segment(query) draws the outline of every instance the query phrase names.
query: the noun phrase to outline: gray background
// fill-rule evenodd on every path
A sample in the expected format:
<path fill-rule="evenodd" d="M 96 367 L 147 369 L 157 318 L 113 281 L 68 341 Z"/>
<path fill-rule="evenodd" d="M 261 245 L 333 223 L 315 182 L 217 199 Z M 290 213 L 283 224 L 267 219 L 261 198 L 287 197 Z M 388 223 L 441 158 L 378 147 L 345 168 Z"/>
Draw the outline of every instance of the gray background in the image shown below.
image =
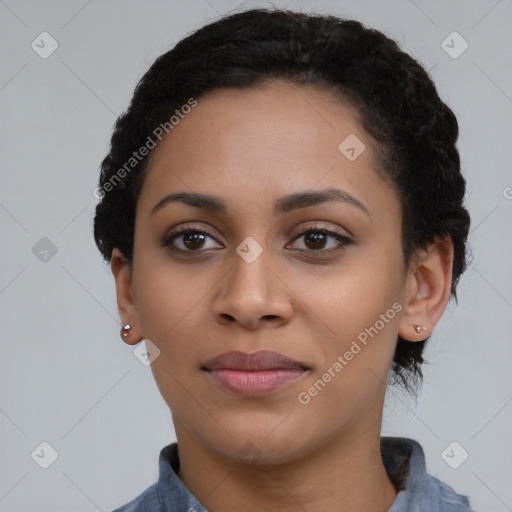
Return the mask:
<path fill-rule="evenodd" d="M 94 246 L 92 227 L 99 164 L 106 153 L 114 120 L 127 106 L 136 83 L 155 58 L 188 33 L 230 11 L 269 4 L 262 1 L 241 3 L 223 0 L 155 1 L 0 1 L 1 65 L 0 84 L 2 185 L 0 195 L 2 239 L 0 287 L 1 336 L 0 419 L 1 446 L 0 511 L 108 511 L 134 498 L 157 479 L 159 449 L 175 440 L 171 417 L 149 370 L 134 357 L 133 349 L 121 342 L 113 277 Z M 511 128 L 512 98 L 511 48 L 512 0 L 422 1 L 274 1 L 276 6 L 353 17 L 390 35 L 429 69 L 442 97 L 459 117 L 461 159 L 468 186 L 468 205 L 473 221 L 470 239 L 474 260 L 459 284 L 459 306 L 450 305 L 434 332 L 428 351 L 425 383 L 417 402 L 390 388 L 386 402 L 383 434 L 413 437 L 424 445 L 429 472 L 471 497 L 476 511 L 512 511 L 510 424 L 512 418 L 511 345 L 512 291 L 510 222 L 512 218 Z M 45 440 L 58 452 L 58 459 L 47 469 L 42 469 L 30 455 Z M 44 60 L 30 46 L 46 30 L 60 45 L 53 54 Z M 470 44 L 458 58 L 451 58 L 441 44 L 455 30 Z M 455 470 L 440 454 L 455 440 L 470 456 Z M 457 446 L 450 459 L 460 461 L 461 451 Z M 49 239 L 58 252 L 40 252 L 51 244 Z M 451 45 L 460 50 L 460 39 Z"/>

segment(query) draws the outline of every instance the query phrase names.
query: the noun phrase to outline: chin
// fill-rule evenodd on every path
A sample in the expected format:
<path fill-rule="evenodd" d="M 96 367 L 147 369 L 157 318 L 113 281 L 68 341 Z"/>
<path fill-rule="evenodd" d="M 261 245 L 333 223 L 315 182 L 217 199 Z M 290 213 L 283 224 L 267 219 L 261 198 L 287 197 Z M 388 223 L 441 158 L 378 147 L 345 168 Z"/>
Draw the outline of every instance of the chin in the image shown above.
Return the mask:
<path fill-rule="evenodd" d="M 228 424 L 231 437 L 227 434 L 220 439 L 211 439 L 206 443 L 227 457 L 243 461 L 246 465 L 273 465 L 289 463 L 307 453 L 308 437 L 307 433 L 300 429 L 291 425 L 285 428 L 283 424 L 279 426 L 279 421 L 258 426 L 255 421 L 250 419 L 244 425 L 242 421 L 236 429 L 232 423 Z"/>

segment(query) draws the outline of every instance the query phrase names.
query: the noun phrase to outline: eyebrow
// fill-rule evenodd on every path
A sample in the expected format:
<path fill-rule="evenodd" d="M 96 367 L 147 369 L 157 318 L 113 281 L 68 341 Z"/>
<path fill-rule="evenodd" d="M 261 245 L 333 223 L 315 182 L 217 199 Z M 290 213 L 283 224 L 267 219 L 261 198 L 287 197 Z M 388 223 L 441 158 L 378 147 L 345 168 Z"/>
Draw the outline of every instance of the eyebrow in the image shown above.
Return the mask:
<path fill-rule="evenodd" d="M 291 211 L 316 205 L 327 202 L 338 201 L 355 206 L 370 216 L 368 209 L 363 203 L 348 193 L 339 189 L 332 188 L 328 188 L 323 190 L 296 192 L 278 199 L 274 203 L 274 214 L 279 214 L 286 213 Z M 217 213 L 226 214 L 228 210 L 225 202 L 219 197 L 199 193 L 181 192 L 177 192 L 164 196 L 152 209 L 149 215 L 153 215 L 157 210 L 161 209 L 164 205 L 175 202 L 180 202 L 190 206 L 206 210 L 210 212 Z"/>

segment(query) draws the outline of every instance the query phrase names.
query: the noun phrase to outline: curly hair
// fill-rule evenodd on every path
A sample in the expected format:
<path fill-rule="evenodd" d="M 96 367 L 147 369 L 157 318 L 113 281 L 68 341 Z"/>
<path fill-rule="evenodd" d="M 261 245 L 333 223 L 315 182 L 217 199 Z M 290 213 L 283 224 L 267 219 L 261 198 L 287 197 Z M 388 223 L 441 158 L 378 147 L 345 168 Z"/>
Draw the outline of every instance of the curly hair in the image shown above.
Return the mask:
<path fill-rule="evenodd" d="M 440 98 L 428 73 L 414 58 L 401 50 L 396 42 L 377 30 L 368 28 L 359 22 L 330 15 L 311 14 L 279 9 L 252 9 L 226 16 L 195 31 L 177 43 L 175 47 L 158 57 L 136 86 L 130 106 L 115 122 L 109 153 L 102 162 L 98 189 L 101 193 L 94 221 L 94 239 L 105 261 L 110 261 L 113 248 L 117 247 L 132 266 L 136 204 L 145 176 L 147 155 L 133 163 L 134 150 L 144 147 L 156 127 L 168 122 L 170 115 L 189 101 L 215 89 L 229 88 L 252 89 L 274 79 L 281 79 L 295 85 L 311 85 L 333 92 L 343 102 L 348 102 L 357 108 L 364 128 L 371 137 L 378 154 L 379 173 L 396 188 L 402 207 L 402 245 L 404 261 L 407 266 L 416 250 L 441 237 L 450 236 L 454 249 L 450 297 L 457 301 L 456 286 L 467 265 L 467 238 L 471 219 L 463 204 L 466 184 L 460 170 L 460 160 L 457 148 L 458 124 L 454 113 Z M 422 381 L 423 348 L 428 339 L 413 343 L 398 337 L 392 366 L 393 382 L 403 384 L 409 391 L 411 382 Z M 125 172 L 128 160 L 133 168 Z"/>

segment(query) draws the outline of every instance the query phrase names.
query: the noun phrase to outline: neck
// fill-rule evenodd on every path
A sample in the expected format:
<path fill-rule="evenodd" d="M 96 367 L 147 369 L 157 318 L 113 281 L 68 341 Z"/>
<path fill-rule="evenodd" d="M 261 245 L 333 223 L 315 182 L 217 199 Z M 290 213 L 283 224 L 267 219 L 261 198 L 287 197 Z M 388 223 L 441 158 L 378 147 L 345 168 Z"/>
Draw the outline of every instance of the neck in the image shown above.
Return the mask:
<path fill-rule="evenodd" d="M 249 512 L 260 512 L 269 510 L 323 512 L 338 510 L 345 512 L 387 512 L 395 500 L 397 493 L 386 472 L 380 452 L 380 415 L 379 420 L 369 423 L 366 417 L 366 428 L 349 429 L 331 439 L 323 440 L 323 444 L 304 456 L 279 464 L 249 464 L 228 456 L 200 442 L 194 434 L 175 419 L 174 423 L 178 442 L 180 462 L 179 478 L 209 512 L 228 512 L 238 510 Z"/>

